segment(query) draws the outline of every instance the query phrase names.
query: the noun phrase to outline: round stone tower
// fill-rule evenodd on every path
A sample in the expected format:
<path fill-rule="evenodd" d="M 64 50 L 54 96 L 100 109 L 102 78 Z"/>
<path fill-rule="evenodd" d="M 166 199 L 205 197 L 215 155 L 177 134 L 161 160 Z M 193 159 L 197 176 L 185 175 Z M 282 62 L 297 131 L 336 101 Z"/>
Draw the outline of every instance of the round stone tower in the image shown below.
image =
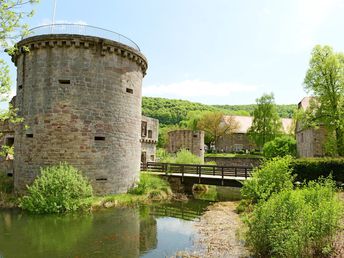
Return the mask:
<path fill-rule="evenodd" d="M 141 90 L 142 81 L 147 68 L 147 60 L 140 52 L 136 44 L 123 36 L 93 27 L 77 25 L 78 32 L 83 29 L 81 33 L 76 33 L 67 26 L 54 25 L 47 28 L 39 27 L 34 36 L 24 39 L 17 43 L 18 51 L 11 57 L 17 68 L 17 87 L 16 106 L 19 116 L 24 118 L 24 123 L 16 128 L 14 145 L 15 151 L 14 178 L 16 191 L 24 191 L 26 186 L 31 183 L 37 175 L 41 167 L 66 162 L 81 170 L 89 179 L 96 194 L 124 193 L 137 181 L 140 168 Z M 92 33 L 88 34 L 86 29 L 91 29 Z M 104 37 L 104 32 L 109 36 Z"/>

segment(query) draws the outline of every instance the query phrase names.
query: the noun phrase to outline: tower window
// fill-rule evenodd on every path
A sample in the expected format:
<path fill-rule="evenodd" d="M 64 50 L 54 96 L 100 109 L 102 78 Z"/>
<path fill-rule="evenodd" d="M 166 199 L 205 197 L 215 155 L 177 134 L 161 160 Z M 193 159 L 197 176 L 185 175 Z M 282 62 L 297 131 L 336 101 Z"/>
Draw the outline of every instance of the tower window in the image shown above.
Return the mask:
<path fill-rule="evenodd" d="M 29 138 L 33 138 L 33 134 L 30 133 L 25 135 L 27 136 L 25 137 Z"/>
<path fill-rule="evenodd" d="M 152 138 L 152 130 L 148 130 L 148 138 Z"/>
<path fill-rule="evenodd" d="M 70 84 L 70 80 L 68 80 L 60 79 L 59 82 L 61 84 Z"/>
<path fill-rule="evenodd" d="M 94 137 L 95 141 L 105 141 L 105 137 L 103 136 L 96 136 Z"/>
<path fill-rule="evenodd" d="M 18 89 L 20 89 L 20 91 L 23 87 L 23 85 L 21 83 L 19 86 L 18 84 Z"/>
<path fill-rule="evenodd" d="M 132 94 L 133 94 L 133 89 L 127 88 L 126 87 L 126 92 Z"/>

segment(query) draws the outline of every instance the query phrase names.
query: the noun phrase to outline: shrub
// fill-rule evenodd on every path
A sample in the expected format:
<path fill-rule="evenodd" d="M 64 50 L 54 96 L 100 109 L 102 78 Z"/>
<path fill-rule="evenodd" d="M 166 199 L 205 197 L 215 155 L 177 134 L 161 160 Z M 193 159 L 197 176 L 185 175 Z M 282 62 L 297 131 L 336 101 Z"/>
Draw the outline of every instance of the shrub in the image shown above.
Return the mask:
<path fill-rule="evenodd" d="M 189 151 L 185 149 L 182 149 L 176 153 L 176 155 L 167 154 L 166 152 L 161 152 L 159 161 L 161 162 L 168 163 L 187 164 L 203 164 L 204 162 L 205 161 L 201 158 L 193 154 Z"/>
<path fill-rule="evenodd" d="M 293 188 L 293 181 L 292 170 L 290 167 L 290 163 L 292 158 L 289 156 L 281 158 L 274 158 L 271 160 L 265 161 L 261 166 L 254 169 L 251 179 L 245 181 L 241 190 L 241 193 L 244 199 L 248 199 L 255 203 L 261 200 L 266 200 L 274 193 L 284 190 Z"/>
<path fill-rule="evenodd" d="M 255 254 L 261 257 L 317 257 L 321 256 L 324 249 L 327 253 L 337 229 L 341 213 L 341 208 L 340 203 L 336 197 L 333 182 L 326 180 L 319 183 L 311 183 L 301 189 L 293 190 L 285 190 L 275 194 L 267 201 L 259 203 L 254 210 L 251 218 L 247 221 L 249 228 L 247 236 L 247 242 L 252 248 Z"/>
<path fill-rule="evenodd" d="M 337 181 L 344 182 L 344 158 L 304 158 L 300 159 L 296 159 L 291 162 L 291 166 L 293 169 L 293 173 L 297 175 L 296 180 L 300 181 L 309 180 L 315 180 L 322 176 L 327 178 L 331 173 L 334 180 Z"/>
<path fill-rule="evenodd" d="M 28 187 L 28 195 L 23 197 L 20 202 L 22 208 L 34 213 L 60 213 L 74 211 L 81 209 L 85 209 L 90 207 L 90 203 L 86 201 L 88 197 L 92 197 L 92 188 L 88 181 L 80 173 L 80 172 L 71 166 L 65 163 L 60 163 L 59 165 L 41 168 L 41 172 L 39 177 L 37 177 L 32 185 Z"/>
<path fill-rule="evenodd" d="M 140 180 L 137 186 L 129 191 L 129 193 L 137 195 L 143 195 L 154 196 L 159 195 L 160 192 L 162 196 L 167 196 L 172 194 L 171 190 L 169 185 L 168 182 L 156 176 L 151 175 L 147 174 L 142 174 L 141 172 L 140 179 Z"/>
<path fill-rule="evenodd" d="M 0 192 L 5 193 L 11 193 L 13 190 L 13 177 L 10 177 L 5 175 L 1 173 L 0 174 Z"/>
<path fill-rule="evenodd" d="M 278 157 L 282 157 L 288 155 L 296 157 L 296 141 L 293 137 L 287 136 L 276 137 L 275 139 L 264 144 L 263 149 L 263 155 L 268 158 Z"/>

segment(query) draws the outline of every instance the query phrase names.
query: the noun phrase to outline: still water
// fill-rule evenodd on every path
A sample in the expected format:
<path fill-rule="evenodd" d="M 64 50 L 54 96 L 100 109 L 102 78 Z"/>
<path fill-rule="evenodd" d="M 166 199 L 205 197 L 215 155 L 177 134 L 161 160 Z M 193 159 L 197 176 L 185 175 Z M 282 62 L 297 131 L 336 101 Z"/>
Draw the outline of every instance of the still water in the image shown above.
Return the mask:
<path fill-rule="evenodd" d="M 113 208 L 95 212 L 91 214 L 71 214 L 62 216 L 56 215 L 32 215 L 16 210 L 0 210 L 0 258 L 24 257 L 26 258 L 35 257 L 117 257 L 170 257 L 180 250 L 187 250 L 191 251 L 196 235 L 194 224 L 204 212 L 209 204 L 209 200 L 199 200 L 193 199 L 187 202 L 176 202 L 165 204 L 126 208 Z M 214 199 L 219 196 L 218 191 L 212 192 L 209 197 Z"/>

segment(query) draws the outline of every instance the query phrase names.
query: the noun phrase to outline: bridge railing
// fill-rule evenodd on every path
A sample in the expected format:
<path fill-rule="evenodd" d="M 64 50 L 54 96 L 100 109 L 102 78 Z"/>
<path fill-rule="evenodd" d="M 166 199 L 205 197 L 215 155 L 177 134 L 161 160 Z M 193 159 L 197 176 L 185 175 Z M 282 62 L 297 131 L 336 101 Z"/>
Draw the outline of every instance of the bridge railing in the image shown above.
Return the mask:
<path fill-rule="evenodd" d="M 225 176 L 226 177 L 239 177 L 247 179 L 249 176 L 250 178 L 253 168 L 254 167 L 240 166 L 226 166 L 210 165 L 188 164 L 165 163 L 153 162 L 148 162 L 141 165 L 141 170 L 146 171 L 159 173 L 163 173 L 167 175 L 174 174 L 181 174 L 182 178 L 185 175 L 198 175 L 199 177 L 206 176 L 220 176 L 223 180 Z"/>

